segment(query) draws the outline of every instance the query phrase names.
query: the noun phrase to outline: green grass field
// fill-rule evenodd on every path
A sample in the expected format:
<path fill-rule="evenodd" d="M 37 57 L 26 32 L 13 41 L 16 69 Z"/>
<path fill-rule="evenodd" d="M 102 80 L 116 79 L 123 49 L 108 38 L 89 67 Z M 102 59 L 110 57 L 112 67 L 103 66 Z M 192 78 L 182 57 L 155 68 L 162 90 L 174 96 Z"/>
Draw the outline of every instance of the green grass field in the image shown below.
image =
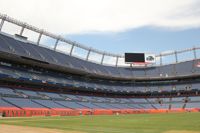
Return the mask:
<path fill-rule="evenodd" d="M 171 113 L 169 114 L 141 114 L 135 115 L 103 116 L 82 116 L 50 117 L 46 117 L 24 118 L 16 118 L 0 119 L 0 124 L 17 125 L 24 126 L 39 127 L 55 129 L 60 129 L 66 131 L 80 131 L 86 133 L 167 133 L 172 131 L 180 133 L 183 131 L 184 133 L 188 132 L 189 133 L 196 133 L 200 132 L 200 113 L 177 113 L 175 114 Z"/>

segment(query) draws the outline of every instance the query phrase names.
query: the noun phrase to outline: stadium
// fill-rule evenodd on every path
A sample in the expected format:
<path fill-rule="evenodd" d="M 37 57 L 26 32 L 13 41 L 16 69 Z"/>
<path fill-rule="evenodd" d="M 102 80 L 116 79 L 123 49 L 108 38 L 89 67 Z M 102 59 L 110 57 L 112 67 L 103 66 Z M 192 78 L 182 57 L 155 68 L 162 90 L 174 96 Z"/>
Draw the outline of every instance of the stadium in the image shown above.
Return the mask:
<path fill-rule="evenodd" d="M 0 117 L 0 128 L 4 132 L 8 132 L 9 127 L 15 130 L 25 130 L 7 125 L 28 126 L 27 130 L 32 130 L 36 132 L 38 127 L 43 128 L 53 128 L 52 132 L 64 132 L 59 130 L 63 130 L 67 132 L 82 133 L 155 133 L 199 133 L 200 101 L 200 62 L 198 54 L 200 47 L 193 47 L 186 49 L 155 55 L 155 64 L 142 62 L 138 63 L 136 59 L 127 62 L 136 62 L 127 64 L 124 55 L 115 54 L 95 49 L 46 31 L 3 14 L 0 14 Z M 11 34 L 7 33 L 2 30 L 6 22 L 16 26 L 20 29 L 19 33 Z M 54 41 L 53 45 L 49 46 L 41 45 L 41 40 L 44 36 Z M 37 33 L 37 38 L 33 41 L 26 35 L 26 31 Z M 189 53 L 192 58 L 188 60 L 179 60 L 184 53 Z M 76 55 L 75 49 L 85 51 L 85 56 L 80 56 Z M 173 58 L 174 62 L 166 64 L 162 61 L 168 58 Z M 90 60 L 94 55 L 98 55 L 99 61 Z M 68 52 L 62 50 L 62 45 L 69 48 Z M 154 56 L 149 56 L 148 60 L 154 60 Z M 111 64 L 105 63 L 112 60 Z M 41 129 L 41 133 L 46 131 Z M 1 128 L 6 126 L 6 129 Z"/>

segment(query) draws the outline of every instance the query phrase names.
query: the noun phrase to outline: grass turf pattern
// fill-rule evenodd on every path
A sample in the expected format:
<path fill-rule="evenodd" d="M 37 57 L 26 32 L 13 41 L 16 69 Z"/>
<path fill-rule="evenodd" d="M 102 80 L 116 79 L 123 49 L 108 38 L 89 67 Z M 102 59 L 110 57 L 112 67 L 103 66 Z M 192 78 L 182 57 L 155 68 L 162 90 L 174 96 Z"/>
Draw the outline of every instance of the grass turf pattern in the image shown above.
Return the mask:
<path fill-rule="evenodd" d="M 121 115 L 115 116 L 117 115 L 107 116 L 77 116 L 55 117 L 43 117 L 21 118 L 16 118 L 0 119 L 0 124 L 16 125 L 25 126 L 38 127 L 55 129 L 59 129 L 67 131 L 77 131 L 87 133 L 166 133 L 169 131 L 180 131 L 178 132 L 184 131 L 192 133 L 193 132 L 200 132 L 200 113 L 170 113 L 168 114 L 148 114 L 126 115 Z"/>

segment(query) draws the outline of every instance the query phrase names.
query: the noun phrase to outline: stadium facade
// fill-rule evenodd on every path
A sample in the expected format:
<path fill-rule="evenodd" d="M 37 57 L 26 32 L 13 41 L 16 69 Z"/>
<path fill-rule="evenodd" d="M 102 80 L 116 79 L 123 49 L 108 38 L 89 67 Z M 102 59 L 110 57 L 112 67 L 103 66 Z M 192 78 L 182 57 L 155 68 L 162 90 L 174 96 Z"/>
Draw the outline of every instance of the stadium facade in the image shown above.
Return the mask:
<path fill-rule="evenodd" d="M 71 41 L 37 28 L 4 15 L 0 15 L 0 91 L 0 112 L 5 116 L 46 116 L 59 115 L 63 116 L 70 115 L 83 115 L 120 114 L 149 113 L 182 112 L 191 111 L 196 112 L 200 112 L 200 61 L 197 52 L 200 48 L 196 47 L 189 49 L 180 51 L 176 51 L 157 55 L 157 65 L 147 65 L 138 67 L 130 65 L 127 66 L 119 61 L 124 60 L 124 56 L 100 51 L 92 48 L 86 47 L 76 42 Z M 13 35 L 6 33 L 2 31 L 3 27 L 6 22 L 11 23 L 20 27 L 20 32 Z M 50 48 L 45 47 L 40 43 L 43 35 L 55 40 L 55 44 Z M 23 34 L 25 30 L 29 30 L 38 34 L 37 40 L 33 42 Z M 85 58 L 81 59 L 75 56 L 73 52 L 76 47 L 86 51 Z M 179 61 L 179 55 L 190 52 L 193 57 L 186 61 Z M 60 51 L 57 49 L 60 43 L 71 46 L 68 52 Z M 163 59 L 168 58 L 168 56 L 173 57 L 175 62 L 168 64 L 163 64 Z M 100 60 L 95 62 L 90 60 L 93 53 L 97 54 L 101 56 Z M 106 62 L 106 57 L 115 58 L 110 66 Z"/>

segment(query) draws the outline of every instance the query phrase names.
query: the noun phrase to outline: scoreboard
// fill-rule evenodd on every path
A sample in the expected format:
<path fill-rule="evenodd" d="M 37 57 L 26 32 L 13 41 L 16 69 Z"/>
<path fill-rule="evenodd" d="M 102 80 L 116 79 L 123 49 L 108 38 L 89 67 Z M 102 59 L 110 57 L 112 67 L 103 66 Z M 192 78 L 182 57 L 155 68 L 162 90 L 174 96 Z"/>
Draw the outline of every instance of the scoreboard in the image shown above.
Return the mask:
<path fill-rule="evenodd" d="M 151 54 L 139 53 L 125 53 L 125 63 L 139 63 L 150 64 L 154 64 L 156 60 L 155 61 L 156 57 L 155 59 L 155 54 Z"/>

